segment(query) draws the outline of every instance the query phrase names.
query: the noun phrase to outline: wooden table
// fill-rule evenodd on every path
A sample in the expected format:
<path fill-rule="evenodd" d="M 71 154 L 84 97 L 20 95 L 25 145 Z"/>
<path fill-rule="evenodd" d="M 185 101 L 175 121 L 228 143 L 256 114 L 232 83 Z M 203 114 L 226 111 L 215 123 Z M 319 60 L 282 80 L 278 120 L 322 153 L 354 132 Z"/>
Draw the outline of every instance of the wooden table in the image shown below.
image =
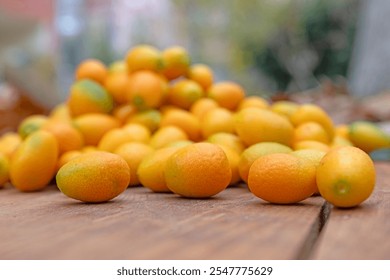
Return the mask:
<path fill-rule="evenodd" d="M 313 197 L 294 205 L 275 205 L 267 203 L 253 196 L 245 186 L 230 187 L 212 199 L 184 199 L 172 194 L 155 194 L 142 187 L 130 188 L 111 202 L 100 204 L 85 204 L 68 198 L 58 191 L 55 186 L 50 186 L 41 192 L 29 193 L 22 193 L 9 186 L 0 190 L 0 259 L 390 259 L 390 163 L 376 162 L 377 184 L 373 195 L 360 206 L 352 209 L 337 209 L 328 204 L 320 197 Z"/>

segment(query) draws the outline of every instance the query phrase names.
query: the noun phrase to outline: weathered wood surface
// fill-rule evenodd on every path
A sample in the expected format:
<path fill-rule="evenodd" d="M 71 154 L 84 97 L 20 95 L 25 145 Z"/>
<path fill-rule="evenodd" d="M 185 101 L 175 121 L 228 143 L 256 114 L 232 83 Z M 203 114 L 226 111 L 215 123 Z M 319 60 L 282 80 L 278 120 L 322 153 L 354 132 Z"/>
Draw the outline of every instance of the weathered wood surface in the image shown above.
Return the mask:
<path fill-rule="evenodd" d="M 84 204 L 67 198 L 57 190 L 54 185 L 39 193 L 21 193 L 11 187 L 0 191 L 0 259 L 7 259 L 291 259 L 299 257 L 312 227 L 316 220 L 323 201 L 321 197 L 313 197 L 299 204 L 290 206 L 281 206 L 268 204 L 255 197 L 244 187 L 229 188 L 212 199 L 186 199 L 170 194 L 155 194 L 142 187 L 131 188 L 111 202 L 102 204 Z"/>
<path fill-rule="evenodd" d="M 375 259 L 390 260 L 390 163 L 376 163 L 377 177 L 377 183 L 374 192 L 367 201 L 357 208 L 349 209 L 332 209 L 327 222 L 323 229 L 313 254 L 313 258 L 320 259 Z"/>
<path fill-rule="evenodd" d="M 155 194 L 142 187 L 130 188 L 111 202 L 100 204 L 86 204 L 69 199 L 52 186 L 41 192 L 33 193 L 22 193 L 9 186 L 0 190 L 0 259 L 249 259 L 368 258 L 389 259 L 390 255 L 388 236 L 390 232 L 389 213 L 389 194 L 390 164 L 377 164 L 378 172 L 378 185 L 372 197 L 361 206 L 355 209 L 346 210 L 332 209 L 329 216 L 330 206 L 320 197 L 313 197 L 295 205 L 275 205 L 267 203 L 255 197 L 243 186 L 229 188 L 212 199 L 184 199 L 172 194 Z M 320 232 L 328 217 L 329 221 Z"/>

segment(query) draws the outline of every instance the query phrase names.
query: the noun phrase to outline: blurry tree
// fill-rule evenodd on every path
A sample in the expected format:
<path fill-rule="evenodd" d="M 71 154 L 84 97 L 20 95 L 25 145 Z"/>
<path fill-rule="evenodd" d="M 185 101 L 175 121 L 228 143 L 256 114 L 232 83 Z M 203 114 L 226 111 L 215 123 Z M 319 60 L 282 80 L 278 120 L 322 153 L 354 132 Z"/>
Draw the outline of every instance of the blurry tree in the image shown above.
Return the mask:
<path fill-rule="evenodd" d="M 352 49 L 359 0 L 347 0 L 343 1 L 333 0 L 260 0 L 242 1 L 238 0 L 214 1 L 200 0 L 196 1 L 180 0 L 173 0 L 182 20 L 179 24 L 186 35 L 190 46 L 196 57 L 208 61 L 217 69 L 217 74 L 222 78 L 232 77 L 249 88 L 249 94 L 263 94 L 258 90 L 262 88 L 268 91 L 300 91 L 318 85 L 318 81 L 323 75 L 333 79 L 339 76 L 346 76 Z"/>

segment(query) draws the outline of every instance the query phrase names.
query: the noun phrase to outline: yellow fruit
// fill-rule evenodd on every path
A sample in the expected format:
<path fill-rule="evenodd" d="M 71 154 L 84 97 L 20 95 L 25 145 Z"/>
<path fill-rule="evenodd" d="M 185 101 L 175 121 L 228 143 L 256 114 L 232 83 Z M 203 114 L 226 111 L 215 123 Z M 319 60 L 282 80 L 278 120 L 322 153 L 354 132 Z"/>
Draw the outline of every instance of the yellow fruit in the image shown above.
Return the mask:
<path fill-rule="evenodd" d="M 282 144 L 274 142 L 261 142 L 263 143 L 258 143 L 251 146 L 246 149 L 241 153 L 240 160 L 238 165 L 239 173 L 241 178 L 244 182 L 248 182 L 248 176 L 250 168 L 254 161 L 260 157 L 270 154 L 279 153 L 288 153 L 293 152 L 291 148 Z"/>
<path fill-rule="evenodd" d="M 230 167 L 231 171 L 231 179 L 229 183 L 229 185 L 233 185 L 237 183 L 241 180 L 241 178 L 239 174 L 239 171 L 238 167 L 240 159 L 240 155 L 237 151 L 230 147 L 222 144 L 216 144 L 221 147 L 225 153 L 229 162 Z"/>
<path fill-rule="evenodd" d="M 241 110 L 245 108 L 253 107 L 263 109 L 267 109 L 269 106 L 269 104 L 267 100 L 259 96 L 249 96 L 245 98 L 239 103 L 237 110 Z"/>
<path fill-rule="evenodd" d="M 49 115 L 49 119 L 52 120 L 66 122 L 71 122 L 72 117 L 68 107 L 66 103 L 61 103 L 56 106 L 53 109 L 50 113 Z"/>
<path fill-rule="evenodd" d="M 189 112 L 185 110 L 179 109 L 173 109 L 164 114 L 161 120 L 160 127 L 171 126 L 176 126 L 182 129 L 188 136 L 190 140 L 195 141 L 199 141 L 201 138 L 201 128 L 199 120 L 193 115 Z"/>
<path fill-rule="evenodd" d="M 167 79 L 172 80 L 181 76 L 183 76 L 187 73 L 190 63 L 190 59 L 189 55 L 186 50 L 182 47 L 178 46 L 173 46 L 166 49 L 162 52 L 163 68 L 162 72 Z"/>
<path fill-rule="evenodd" d="M 238 136 L 234 134 L 222 132 L 218 133 L 216 133 L 212 135 L 207 138 L 207 142 L 214 144 L 227 146 L 231 148 L 237 152 L 239 154 L 240 154 L 245 150 L 245 146 Z"/>
<path fill-rule="evenodd" d="M 122 60 L 117 60 L 110 64 L 108 68 L 108 74 L 119 73 L 127 73 L 128 71 L 126 61 Z"/>
<path fill-rule="evenodd" d="M 232 176 L 229 161 L 224 151 L 217 145 L 209 143 L 196 143 L 181 148 L 177 151 L 167 160 L 164 172 L 167 187 L 173 192 L 181 196 L 193 198 L 204 198 L 213 196 L 224 190 L 229 185 Z"/>
<path fill-rule="evenodd" d="M 241 86 L 236 83 L 228 81 L 220 82 L 214 84 L 209 87 L 208 92 L 208 97 L 214 100 L 222 107 L 231 110 L 236 110 L 240 103 L 245 97 L 245 91 Z"/>
<path fill-rule="evenodd" d="M 137 170 L 137 174 L 140 182 L 143 186 L 155 192 L 171 192 L 167 186 L 164 175 L 164 171 L 167 160 L 171 155 L 177 151 L 181 147 L 168 147 L 156 150 L 149 155 L 144 158 L 139 165 Z"/>
<path fill-rule="evenodd" d="M 148 143 L 150 138 L 150 133 L 148 129 L 141 125 L 137 124 L 131 124 L 125 126 L 122 128 L 116 128 L 111 130 L 104 134 L 98 144 L 98 149 L 103 151 L 112 152 L 117 148 L 123 144 L 131 142 L 135 142 Z"/>
<path fill-rule="evenodd" d="M 58 143 L 59 153 L 60 155 L 68 151 L 77 150 L 81 149 L 84 145 L 84 138 L 80 131 L 78 130 L 69 123 L 60 121 L 50 120 L 43 125 L 41 129 L 49 132 L 54 135 Z"/>
<path fill-rule="evenodd" d="M 83 154 L 83 152 L 79 150 L 72 150 L 74 151 L 69 151 L 62 154 L 59 158 L 57 164 L 57 171 L 65 164 L 71 160 Z"/>
<path fill-rule="evenodd" d="M 0 188 L 2 188 L 9 180 L 9 161 L 8 157 L 0 153 Z"/>
<path fill-rule="evenodd" d="M 208 66 L 204 64 L 194 64 L 192 65 L 191 65 L 187 72 L 186 77 L 198 83 L 205 91 L 213 84 L 214 76 L 212 69 Z"/>
<path fill-rule="evenodd" d="M 310 160 L 314 164 L 316 168 L 318 167 L 323 157 L 325 156 L 326 152 L 318 150 L 310 149 L 304 149 L 300 150 L 294 151 L 290 154 L 297 156 L 301 158 Z M 315 194 L 319 194 L 319 191 L 317 185 L 316 186 Z"/>
<path fill-rule="evenodd" d="M 283 100 L 281 101 L 277 101 L 271 104 L 270 109 L 272 111 L 288 118 L 288 119 L 296 112 L 300 105 L 294 102 L 290 101 Z"/>
<path fill-rule="evenodd" d="M 174 126 L 164 126 L 166 127 L 162 127 L 155 132 L 152 136 L 150 140 L 149 145 L 154 148 L 157 149 L 164 147 L 173 142 L 184 140 L 188 140 L 188 136 L 187 135 L 183 130 L 178 127 Z"/>
<path fill-rule="evenodd" d="M 190 140 L 177 140 L 179 141 L 175 141 L 170 143 L 165 146 L 164 147 L 164 148 L 173 147 L 179 147 L 177 148 L 183 147 L 194 143 L 196 143 Z"/>
<path fill-rule="evenodd" d="M 332 150 L 325 155 L 317 169 L 317 183 L 319 191 L 322 197 L 332 204 L 338 207 L 353 207 L 359 205 L 369 197 L 373 191 L 375 184 L 375 170 L 374 165 L 370 157 L 361 149 L 354 147 L 341 147 Z"/>
<path fill-rule="evenodd" d="M 248 146 L 261 142 L 277 142 L 289 146 L 291 145 L 293 137 L 294 129 L 290 122 L 285 118 L 271 111 L 257 108 L 247 108 L 237 112 L 235 119 L 235 126 L 236 132 L 243 142 Z"/>
<path fill-rule="evenodd" d="M 116 197 L 126 190 L 130 181 L 130 170 L 128 165 L 124 159 L 118 155 L 106 152 L 94 152 L 81 155 L 71 160 L 61 167 L 57 174 L 56 180 L 58 188 L 68 197 L 85 202 L 96 203 L 108 201 Z"/>
<path fill-rule="evenodd" d="M 18 133 L 14 132 L 8 132 L 0 136 L 0 153 L 6 156 L 10 159 L 15 151 L 22 141 L 21 137 Z"/>
<path fill-rule="evenodd" d="M 128 119 L 129 119 L 137 113 L 137 111 L 136 107 L 132 104 L 122 104 L 115 107 L 112 112 L 112 116 L 114 116 L 121 124 L 125 124 Z"/>
<path fill-rule="evenodd" d="M 222 132 L 234 134 L 235 130 L 235 126 L 233 114 L 232 112 L 224 108 L 215 108 L 206 113 L 204 117 L 201 122 L 201 129 L 202 135 L 204 139 L 216 133 Z"/>
<path fill-rule="evenodd" d="M 323 127 L 318 123 L 309 121 L 309 122 L 302 123 L 295 127 L 294 131 L 293 142 L 295 143 L 300 141 L 311 140 L 317 141 L 321 142 L 325 144 L 329 144 L 331 140 L 329 136 Z"/>
<path fill-rule="evenodd" d="M 151 147 L 143 143 L 135 142 L 126 143 L 121 145 L 116 149 L 115 149 L 114 153 L 122 157 L 126 161 L 129 166 L 130 170 L 130 180 L 129 185 L 132 186 L 138 185 L 140 182 L 138 177 L 137 172 L 138 167 L 143 159 L 155 150 Z"/>
<path fill-rule="evenodd" d="M 320 124 L 324 128 L 327 133 L 329 137 L 329 141 L 333 140 L 334 132 L 334 127 L 333 122 L 329 115 L 320 107 L 314 104 L 304 104 L 299 106 L 297 110 L 290 116 L 291 123 L 295 126 L 297 126 L 303 123 L 310 122 L 316 122 Z"/>
<path fill-rule="evenodd" d="M 206 113 L 211 110 L 219 107 L 218 103 L 214 100 L 210 98 L 206 97 L 203 97 L 194 102 L 189 111 L 201 121 L 206 114 Z"/>
<path fill-rule="evenodd" d="M 88 79 L 93 80 L 99 84 L 103 84 L 107 75 L 108 72 L 106 67 L 100 60 L 94 59 L 87 59 L 83 61 L 82 61 L 77 67 L 75 71 L 75 79 L 77 80 Z"/>
<path fill-rule="evenodd" d="M 299 202 L 311 196 L 316 191 L 316 166 L 309 160 L 289 154 L 276 153 L 263 156 L 254 161 L 249 171 L 248 182 L 249 190 L 256 196 L 268 202 L 279 204 L 291 204 Z"/>
<path fill-rule="evenodd" d="M 123 104 L 127 102 L 127 98 L 126 93 L 129 77 L 127 73 L 125 72 L 114 72 L 116 73 L 109 74 L 105 80 L 104 85 L 109 94 L 113 97 L 114 101 L 118 104 Z"/>
<path fill-rule="evenodd" d="M 135 105 L 139 110 L 143 110 L 155 108 L 159 108 L 163 103 L 166 96 L 167 90 L 167 83 L 162 77 L 155 73 L 147 70 L 141 70 L 143 71 L 138 71 L 130 75 L 129 78 L 126 90 L 126 97 L 127 101 Z"/>
<path fill-rule="evenodd" d="M 135 113 L 137 114 L 132 115 L 127 119 L 126 123 L 129 124 L 134 123 L 141 124 L 148 128 L 152 134 L 153 133 L 159 128 L 162 116 L 161 117 L 161 113 L 159 110 L 151 109 L 149 110 L 142 111 Z"/>
<path fill-rule="evenodd" d="M 382 148 L 390 148 L 390 135 L 386 133 L 382 130 L 375 124 L 370 122 L 362 121 L 357 121 L 349 124 L 349 138 L 354 145 L 367 153 L 373 152 L 371 151 Z"/>
<path fill-rule="evenodd" d="M 91 113 L 93 114 L 85 114 L 74 119 L 73 123 L 76 129 L 80 131 L 83 136 L 85 145 L 97 145 L 105 133 L 106 133 L 112 129 L 120 127 L 119 121 L 113 117 L 105 114 Z"/>
<path fill-rule="evenodd" d="M 47 186 L 55 174 L 58 157 L 58 144 L 56 138 L 50 133 L 46 131 L 40 130 L 31 134 L 20 144 L 12 158 L 10 166 L 10 180 L 13 186 L 22 191 L 35 191 L 40 190 Z"/>
<path fill-rule="evenodd" d="M 330 148 L 340 147 L 343 146 L 354 146 L 354 145 L 351 141 L 346 138 L 343 137 L 336 134 L 333 139 L 332 143 L 330 144 Z"/>
<path fill-rule="evenodd" d="M 327 152 L 330 150 L 330 146 L 318 141 L 312 140 L 303 140 L 305 141 L 301 141 L 295 142 L 293 146 L 294 150 L 311 149 L 319 150 L 322 151 Z"/>
<path fill-rule="evenodd" d="M 345 124 L 340 124 L 335 127 L 335 136 L 338 136 L 346 139 L 349 140 L 349 125 Z"/>
<path fill-rule="evenodd" d="M 36 114 L 38 115 L 31 115 L 27 117 L 19 124 L 18 128 L 18 132 L 21 138 L 24 139 L 29 135 L 34 132 L 38 130 L 48 121 L 48 117 L 44 115 Z"/>
<path fill-rule="evenodd" d="M 145 143 L 149 143 L 151 137 L 151 133 L 149 129 L 144 125 L 137 123 L 128 123 L 130 124 L 126 124 L 121 128 L 133 134 L 132 139 L 132 141 Z"/>
<path fill-rule="evenodd" d="M 128 72 L 134 72 L 140 70 L 148 70 L 156 72 L 160 71 L 162 69 L 163 65 L 161 53 L 158 49 L 152 46 L 148 45 L 138 45 L 127 52 L 125 60 L 126 60 L 126 64 Z"/>
<path fill-rule="evenodd" d="M 112 96 L 106 91 L 104 87 L 94 81 L 85 79 L 75 82 L 71 87 L 68 100 L 67 105 L 72 116 L 75 117 L 85 114 L 90 113 L 110 113 L 114 106 L 114 102 Z"/>
<path fill-rule="evenodd" d="M 204 93 L 202 88 L 199 84 L 194 81 L 187 79 L 182 79 L 173 84 L 170 89 L 168 93 L 168 102 L 171 104 L 180 108 L 188 110 L 195 102 L 204 96 Z"/>

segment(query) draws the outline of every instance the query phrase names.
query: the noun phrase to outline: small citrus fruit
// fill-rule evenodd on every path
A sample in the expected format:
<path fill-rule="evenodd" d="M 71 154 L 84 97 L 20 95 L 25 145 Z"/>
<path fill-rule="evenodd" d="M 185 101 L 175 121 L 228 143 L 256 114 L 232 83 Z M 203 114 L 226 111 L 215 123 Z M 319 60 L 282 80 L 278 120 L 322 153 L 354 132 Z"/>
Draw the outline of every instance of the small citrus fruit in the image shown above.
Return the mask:
<path fill-rule="evenodd" d="M 229 133 L 233 134 L 235 131 L 235 124 L 233 114 L 232 112 L 224 108 L 215 108 L 206 113 L 201 122 L 201 129 L 204 140 L 213 134 L 221 132 Z"/>
<path fill-rule="evenodd" d="M 303 104 L 298 107 L 290 117 L 290 119 L 293 125 L 296 126 L 306 122 L 316 122 L 320 124 L 324 128 L 328 135 L 330 142 L 333 138 L 334 134 L 334 127 L 333 122 L 329 115 L 320 107 L 314 104 Z"/>
<path fill-rule="evenodd" d="M 171 126 L 171 125 L 176 126 L 182 129 L 188 136 L 190 140 L 195 141 L 199 141 L 201 138 L 201 127 L 200 122 L 194 115 L 187 111 L 182 109 L 172 109 L 163 115 L 161 120 L 160 127 Z"/>
<path fill-rule="evenodd" d="M 246 108 L 236 113 L 235 119 L 235 128 L 238 135 L 244 143 L 248 146 L 261 142 L 277 142 L 289 146 L 291 145 L 293 137 L 294 129 L 291 123 L 286 118 L 268 110 L 256 108 Z"/>
<path fill-rule="evenodd" d="M 187 72 L 186 77 L 200 84 L 205 92 L 213 83 L 213 81 L 214 77 L 212 69 L 208 66 L 204 64 L 195 64 L 191 65 Z"/>
<path fill-rule="evenodd" d="M 177 151 L 167 160 L 164 173 L 167 186 L 172 192 L 185 197 L 194 198 L 204 198 L 213 196 L 224 190 L 230 183 L 232 174 L 228 158 L 222 148 L 217 145 L 209 143 L 195 143 L 181 148 Z"/>
<path fill-rule="evenodd" d="M 231 110 L 236 110 L 240 103 L 245 97 L 245 91 L 241 86 L 236 83 L 229 81 L 219 82 L 214 84 L 209 87 L 208 92 L 208 97 L 214 100 L 222 107 Z"/>
<path fill-rule="evenodd" d="M 83 136 L 85 145 L 97 145 L 105 133 L 111 130 L 111 129 L 118 128 L 120 125 L 119 121 L 115 118 L 106 114 L 92 113 L 90 114 L 85 114 L 74 119 L 73 123 L 76 129 L 80 131 Z"/>
<path fill-rule="evenodd" d="M 88 113 L 110 113 L 114 107 L 114 103 L 113 98 L 106 90 L 103 86 L 91 80 L 85 79 L 76 82 L 72 85 L 67 103 L 70 112 L 73 117 L 79 116 Z"/>
<path fill-rule="evenodd" d="M 185 48 L 178 46 L 173 46 L 166 49 L 162 52 L 163 68 L 162 72 L 166 78 L 170 80 L 183 76 L 187 73 L 190 63 L 190 58 Z"/>
<path fill-rule="evenodd" d="M 370 157 L 361 149 L 354 147 L 339 147 L 341 148 L 336 148 L 326 154 L 322 159 L 320 164 L 317 168 L 317 184 L 321 196 L 329 202 L 338 207 L 353 207 L 359 205 L 369 197 L 374 190 L 375 182 L 375 167 Z"/>
<path fill-rule="evenodd" d="M 75 76 L 76 80 L 88 79 L 93 80 L 101 84 L 103 84 L 107 75 L 108 72 L 106 67 L 100 60 L 94 59 L 87 59 L 83 61 L 77 66 L 77 67 L 75 71 Z"/>
<path fill-rule="evenodd" d="M 149 143 L 150 146 L 156 149 L 161 148 L 173 142 L 184 140 L 188 140 L 188 136 L 183 130 L 178 127 L 174 126 L 166 126 L 158 129 L 152 136 Z"/>
<path fill-rule="evenodd" d="M 148 109 L 157 108 L 163 104 L 167 89 L 167 84 L 165 80 L 160 76 L 152 71 L 142 70 L 143 71 L 138 71 L 130 75 L 127 85 L 126 92 L 126 97 L 127 101 L 135 105 L 137 109 L 144 110 Z"/>
<path fill-rule="evenodd" d="M 386 133 L 382 130 L 375 124 L 371 122 L 363 121 L 357 121 L 349 124 L 349 138 L 354 145 L 359 148 L 368 153 L 376 149 L 385 148 L 390 148 L 390 135 Z"/>
<path fill-rule="evenodd" d="M 239 173 L 241 178 L 244 182 L 248 182 L 248 178 L 249 170 L 254 161 L 260 157 L 270 154 L 277 153 L 288 153 L 293 152 L 291 148 L 285 145 L 279 143 L 273 142 L 261 142 L 248 147 L 241 153 L 240 160 L 238 165 Z"/>
<path fill-rule="evenodd" d="M 241 110 L 245 108 L 252 107 L 263 109 L 267 109 L 269 106 L 269 104 L 267 100 L 259 96 L 249 96 L 245 98 L 239 103 L 237 110 Z"/>
<path fill-rule="evenodd" d="M 155 150 L 151 147 L 143 143 L 135 142 L 126 143 L 121 145 L 116 149 L 115 148 L 114 153 L 122 157 L 126 161 L 129 166 L 130 170 L 130 180 L 129 185 L 132 186 L 138 185 L 140 182 L 137 174 L 137 170 L 140 164 L 143 159 Z"/>
<path fill-rule="evenodd" d="M 80 131 L 78 130 L 69 123 L 60 121 L 50 120 L 43 125 L 41 129 L 48 131 L 54 135 L 58 143 L 59 152 L 60 156 L 64 152 L 81 149 L 84 145 L 84 138 Z"/>
<path fill-rule="evenodd" d="M 31 115 L 27 117 L 19 124 L 18 128 L 18 132 L 21 138 L 24 139 L 30 134 L 38 130 L 48 121 L 48 117 L 44 115 L 37 114 L 35 115 Z"/>
<path fill-rule="evenodd" d="M 56 182 L 59 189 L 68 197 L 85 202 L 97 203 L 109 201 L 125 191 L 129 184 L 130 180 L 130 170 L 128 165 L 124 159 L 118 155 L 106 152 L 97 151 L 89 153 L 83 154 L 71 160 L 61 167 L 56 176 Z"/>
<path fill-rule="evenodd" d="M 161 53 L 158 49 L 150 45 L 139 45 L 134 47 L 127 52 L 125 60 L 126 60 L 126 64 L 128 72 L 134 72 L 140 70 L 148 70 L 152 71 L 157 72 L 161 70 L 163 65 Z"/>
<path fill-rule="evenodd" d="M 35 191 L 40 190 L 47 186 L 55 174 L 58 157 L 58 144 L 56 138 L 49 132 L 40 130 L 30 134 L 18 147 L 12 158 L 10 166 L 10 179 L 13 186 L 22 191 Z"/>
<path fill-rule="evenodd" d="M 316 166 L 309 160 L 289 154 L 281 154 L 277 153 L 263 156 L 254 161 L 250 168 L 248 178 L 248 186 L 251 192 L 256 196 L 268 202 L 279 204 L 290 204 L 299 202 L 311 196 L 316 191 Z"/>
<path fill-rule="evenodd" d="M 167 147 L 156 150 L 144 158 L 140 163 L 137 170 L 137 174 L 140 182 L 143 186 L 155 192 L 171 192 L 167 186 L 166 181 L 164 175 L 164 171 L 167 160 L 171 155 L 177 151 L 181 147 Z"/>
<path fill-rule="evenodd" d="M 168 99 L 169 103 L 183 109 L 188 109 L 198 100 L 204 96 L 203 88 L 196 82 L 188 79 L 182 79 L 173 84 L 170 89 L 168 93 Z"/>
<path fill-rule="evenodd" d="M 18 133 L 14 132 L 8 132 L 0 136 L 0 153 L 6 156 L 10 159 L 17 148 L 21 143 L 22 141 L 21 137 Z"/>

